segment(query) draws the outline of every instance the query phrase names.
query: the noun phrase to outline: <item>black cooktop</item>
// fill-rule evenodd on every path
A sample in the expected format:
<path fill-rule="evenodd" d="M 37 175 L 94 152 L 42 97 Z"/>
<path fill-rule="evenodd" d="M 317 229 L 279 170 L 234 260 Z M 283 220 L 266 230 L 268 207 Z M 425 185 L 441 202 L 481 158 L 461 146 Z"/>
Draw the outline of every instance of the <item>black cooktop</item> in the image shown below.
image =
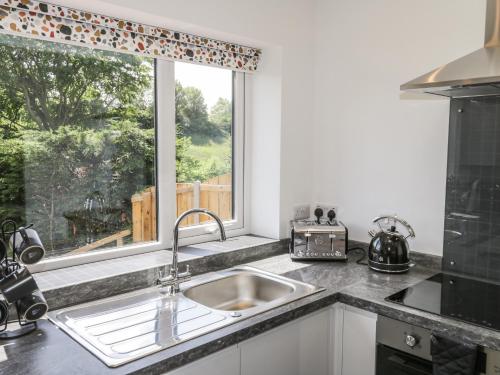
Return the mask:
<path fill-rule="evenodd" d="M 500 331 L 500 285 L 441 273 L 429 278 L 413 286 L 409 287 L 386 298 L 387 301 L 394 302 L 406 306 L 433 313 L 453 318 L 477 325 Z"/>

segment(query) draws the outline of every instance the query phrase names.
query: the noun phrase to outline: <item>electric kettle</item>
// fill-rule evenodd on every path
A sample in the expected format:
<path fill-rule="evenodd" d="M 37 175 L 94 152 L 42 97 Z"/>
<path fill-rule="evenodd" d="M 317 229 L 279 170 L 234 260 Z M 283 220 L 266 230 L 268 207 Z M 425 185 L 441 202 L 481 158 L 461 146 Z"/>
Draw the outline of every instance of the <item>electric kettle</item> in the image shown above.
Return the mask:
<path fill-rule="evenodd" d="M 396 216 L 379 216 L 372 221 L 379 226 L 379 231 L 372 230 L 367 233 L 372 237 L 368 251 L 368 264 L 370 268 L 376 271 L 390 273 L 403 273 L 408 271 L 410 267 L 409 246 L 407 239 L 408 237 L 415 238 L 415 232 L 408 222 Z M 397 230 L 398 224 L 404 227 L 409 234 L 405 236 Z M 386 224 L 387 228 L 382 227 L 382 223 Z"/>

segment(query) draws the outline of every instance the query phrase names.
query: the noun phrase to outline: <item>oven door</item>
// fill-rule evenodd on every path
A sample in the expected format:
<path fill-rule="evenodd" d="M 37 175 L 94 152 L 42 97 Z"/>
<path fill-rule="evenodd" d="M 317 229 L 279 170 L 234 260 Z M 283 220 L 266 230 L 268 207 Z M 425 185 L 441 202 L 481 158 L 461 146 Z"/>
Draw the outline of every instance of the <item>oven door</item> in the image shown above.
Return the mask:
<path fill-rule="evenodd" d="M 377 345 L 376 368 L 376 375 L 432 375 L 432 362 L 403 352 L 379 343 Z"/>

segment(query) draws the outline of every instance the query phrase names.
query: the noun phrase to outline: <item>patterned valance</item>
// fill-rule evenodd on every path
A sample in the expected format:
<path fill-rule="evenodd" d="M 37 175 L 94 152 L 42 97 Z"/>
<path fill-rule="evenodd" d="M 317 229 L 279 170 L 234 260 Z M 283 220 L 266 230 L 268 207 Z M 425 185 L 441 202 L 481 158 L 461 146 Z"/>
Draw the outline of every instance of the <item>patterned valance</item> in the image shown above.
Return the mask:
<path fill-rule="evenodd" d="M 0 0 L 0 32 L 18 35 L 26 35 L 37 38 L 65 42 L 81 44 L 90 47 L 116 50 L 122 52 L 149 55 L 153 57 L 192 62 L 242 71 L 256 71 L 261 50 L 236 44 L 156 27 L 87 12 L 33 0 Z"/>

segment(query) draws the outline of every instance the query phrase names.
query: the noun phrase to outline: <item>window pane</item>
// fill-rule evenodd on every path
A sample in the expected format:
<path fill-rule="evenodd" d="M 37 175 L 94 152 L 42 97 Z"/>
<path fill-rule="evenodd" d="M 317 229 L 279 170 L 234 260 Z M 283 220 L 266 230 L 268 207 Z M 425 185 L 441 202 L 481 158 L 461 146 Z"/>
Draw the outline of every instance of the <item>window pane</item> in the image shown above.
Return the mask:
<path fill-rule="evenodd" d="M 188 209 L 198 207 L 207 208 L 215 212 L 224 220 L 229 220 L 233 218 L 232 176 L 233 162 L 232 157 L 233 141 L 232 137 L 233 113 L 233 72 L 228 70 L 185 63 L 175 62 L 176 88 L 176 116 L 177 138 L 176 146 L 177 178 L 177 216 Z M 211 219 L 204 215 L 188 217 L 184 222 L 184 226 L 194 225 L 206 222 Z"/>
<path fill-rule="evenodd" d="M 154 63 L 153 59 L 4 35 L 0 35 L 0 179 L 0 219 L 11 217 L 21 224 L 33 223 L 46 248 L 48 256 L 80 253 L 156 239 L 155 168 Z"/>

